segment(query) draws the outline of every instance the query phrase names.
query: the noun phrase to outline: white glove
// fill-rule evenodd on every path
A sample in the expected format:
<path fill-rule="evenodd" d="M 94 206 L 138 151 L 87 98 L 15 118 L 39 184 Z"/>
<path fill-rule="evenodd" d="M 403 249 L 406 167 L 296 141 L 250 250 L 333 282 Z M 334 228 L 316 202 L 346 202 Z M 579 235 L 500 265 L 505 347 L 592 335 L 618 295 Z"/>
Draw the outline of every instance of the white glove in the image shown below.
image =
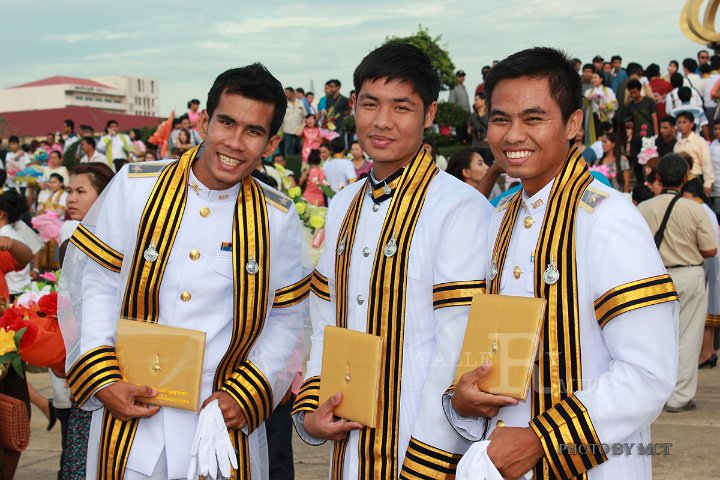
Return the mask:
<path fill-rule="evenodd" d="M 230 478 L 231 472 L 231 467 L 237 469 L 238 465 L 236 452 L 231 442 L 223 416 L 216 402 L 213 402 L 218 413 L 214 415 L 214 425 L 215 429 L 214 436 L 214 440 L 215 453 L 219 467 L 220 473 L 224 478 Z"/>
<path fill-rule="evenodd" d="M 223 433 L 227 443 L 230 443 L 229 436 L 224 426 L 224 421 L 216 399 L 206 406 L 200 413 L 194 439 L 191 448 L 191 457 L 187 477 L 188 480 L 197 480 L 200 475 L 214 480 L 217 478 L 218 460 L 221 456 L 216 451 L 216 446 L 223 437 L 217 437 L 218 431 L 216 425 L 219 419 L 223 426 Z M 227 456 L 225 446 L 221 452 Z M 226 477 L 230 477 L 230 471 L 227 467 L 227 473 Z M 233 453 L 234 459 L 234 452 L 230 444 L 230 449 Z M 226 471 L 221 469 L 221 474 Z M 237 464 L 236 459 L 233 464 Z"/>
<path fill-rule="evenodd" d="M 487 449 L 491 441 L 480 441 L 473 444 L 467 452 L 462 457 L 458 465 L 456 473 L 456 480 L 503 480 L 503 478 L 487 454 Z M 518 480 L 532 479 L 532 471 L 529 471 Z"/>

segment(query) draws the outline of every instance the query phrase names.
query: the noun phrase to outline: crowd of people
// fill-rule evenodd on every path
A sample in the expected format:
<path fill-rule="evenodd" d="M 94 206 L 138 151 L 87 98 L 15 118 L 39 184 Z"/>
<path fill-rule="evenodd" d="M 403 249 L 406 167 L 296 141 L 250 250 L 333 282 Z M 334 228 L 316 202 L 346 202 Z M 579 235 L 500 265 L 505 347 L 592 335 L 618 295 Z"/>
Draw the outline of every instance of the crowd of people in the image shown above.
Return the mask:
<path fill-rule="evenodd" d="M 333 478 L 393 478 L 426 470 L 471 476 L 461 462 L 481 462 L 485 455 L 505 478 L 552 470 L 557 478 L 647 478 L 647 459 L 559 453 L 559 444 L 642 441 L 660 410 L 676 413 L 696 408 L 697 368 L 716 367 L 720 318 L 718 237 L 720 205 L 720 57 L 704 50 L 680 63 L 671 61 L 664 77 L 658 65 L 623 64 L 619 55 L 585 64 L 551 49 L 530 49 L 484 69 L 471 106 L 461 69 L 447 99 L 467 112 L 467 122 L 452 126 L 459 144 L 447 159 L 436 145 L 444 126 L 433 125 L 441 83 L 424 53 L 407 45 L 388 45 L 368 54 L 354 73 L 354 89 L 345 97 L 339 79 L 327 80 L 322 98 L 302 88 L 284 87 L 260 64 L 227 71 L 216 79 L 203 110 L 198 99 L 189 100 L 186 112 L 168 121 L 167 133 L 144 138 L 138 129 L 121 132 L 117 121 L 108 121 L 103 132 L 69 119 L 44 139 L 24 141 L 13 135 L 0 145 L 0 271 L 0 299 L 10 303 L 42 273 L 59 269 L 65 261 L 94 260 L 69 270 L 84 291 L 68 290 L 76 319 L 93 317 L 81 330 L 62 325 L 68 351 L 67 371 L 50 373 L 55 391 L 49 403 L 11 369 L 0 381 L 0 392 L 36 404 L 50 419 L 61 422 L 63 451 L 59 478 L 182 478 L 205 475 L 197 449 L 198 415 L 192 412 L 140 405 L 134 398 L 155 395 L 154 390 L 119 381 L 113 334 L 119 316 L 191 328 L 202 311 L 207 339 L 202 385 L 202 408 L 216 401 L 236 457 L 238 478 L 293 478 L 290 423 L 309 445 L 334 440 Z M 544 384 L 527 402 L 481 392 L 473 385 L 489 371 L 483 366 L 453 383 L 455 363 L 442 361 L 458 354 L 473 293 L 546 297 L 544 350 L 559 355 L 568 372 L 559 374 L 539 357 Z M 342 398 L 318 399 L 325 324 L 376 334 L 385 340 L 381 362 L 385 388 L 377 394 L 382 426 L 374 430 L 332 415 Z M 287 216 L 304 216 L 299 203 L 322 209 L 323 221 L 313 225 L 312 247 L 323 251 L 315 265 L 305 265 L 302 226 Z M 0 478 L 13 479 L 20 453 L 0 449 Z M 313 330 L 307 366 L 297 359 L 308 308 Z M 101 207 L 90 220 L 85 215 L 117 174 Z M 566 250 L 546 238 L 557 227 Z M 150 168 L 154 160 L 170 160 L 164 170 Z M 127 430 L 133 435 L 111 440 L 112 432 Z M 360 452 L 374 450 L 375 468 Z M 287 168 L 290 158 L 298 159 L 298 172 Z M 265 211 L 264 228 L 252 213 Z M 238 316 L 259 322 L 249 329 Z M 638 340 L 638 327 L 653 333 Z"/>

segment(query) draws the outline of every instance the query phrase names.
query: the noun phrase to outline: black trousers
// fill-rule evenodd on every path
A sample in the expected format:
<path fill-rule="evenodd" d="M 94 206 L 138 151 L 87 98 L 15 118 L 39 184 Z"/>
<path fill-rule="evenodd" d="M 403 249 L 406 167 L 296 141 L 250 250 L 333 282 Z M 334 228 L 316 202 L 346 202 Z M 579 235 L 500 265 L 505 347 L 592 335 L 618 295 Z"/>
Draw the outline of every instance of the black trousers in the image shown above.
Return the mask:
<path fill-rule="evenodd" d="M 294 471 L 292 441 L 292 420 L 290 414 L 293 402 L 292 400 L 282 405 L 279 405 L 265 422 L 268 446 L 269 468 L 269 480 L 294 480 Z"/>

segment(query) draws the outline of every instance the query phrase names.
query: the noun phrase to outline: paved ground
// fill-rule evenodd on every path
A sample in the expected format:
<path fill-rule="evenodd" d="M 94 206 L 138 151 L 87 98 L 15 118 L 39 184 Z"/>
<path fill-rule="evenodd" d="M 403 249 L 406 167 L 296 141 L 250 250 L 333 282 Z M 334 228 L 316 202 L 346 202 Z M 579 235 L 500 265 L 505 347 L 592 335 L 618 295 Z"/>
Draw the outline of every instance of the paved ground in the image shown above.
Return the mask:
<path fill-rule="evenodd" d="M 720 369 L 700 370 L 698 393 L 696 397 L 698 407 L 695 411 L 678 414 L 663 413 L 655 423 L 652 430 L 653 442 L 672 444 L 668 455 L 656 455 L 653 461 L 654 479 L 659 480 L 674 480 L 680 478 L 686 480 L 720 478 L 720 462 L 717 455 L 717 444 L 720 437 Z M 46 422 L 41 412 L 33 407 L 32 438 L 30 446 L 23 456 L 16 476 L 17 480 L 48 480 L 54 478 L 59 465 L 60 447 L 60 429 L 58 424 L 51 432 L 45 432 Z M 327 477 L 329 453 L 328 446 L 312 448 L 295 438 L 296 479 L 301 480 L 319 480 Z M 50 396 L 51 388 L 46 374 L 30 374 L 29 379 L 44 395 Z"/>

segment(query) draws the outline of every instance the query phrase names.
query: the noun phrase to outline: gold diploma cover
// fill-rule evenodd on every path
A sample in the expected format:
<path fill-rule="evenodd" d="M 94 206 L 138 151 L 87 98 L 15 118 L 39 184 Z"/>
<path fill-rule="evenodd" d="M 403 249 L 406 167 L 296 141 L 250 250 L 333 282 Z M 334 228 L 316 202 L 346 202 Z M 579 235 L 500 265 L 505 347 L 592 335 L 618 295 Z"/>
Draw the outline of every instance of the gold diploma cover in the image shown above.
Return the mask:
<path fill-rule="evenodd" d="M 478 381 L 477 386 L 482 391 L 523 400 L 527 398 L 534 362 L 537 354 L 546 300 L 526 297 L 483 294 L 478 294 L 473 299 L 466 331 L 456 373 L 456 384 L 462 375 L 488 362 L 490 366 L 489 374 Z"/>
<path fill-rule="evenodd" d="M 205 332 L 166 326 L 121 318 L 118 324 L 116 343 L 116 354 L 124 382 L 149 386 L 159 391 L 156 397 L 144 399 L 139 397 L 136 401 L 197 412 L 199 408 L 200 387 L 205 345 Z"/>
<path fill-rule="evenodd" d="M 331 326 L 325 326 L 324 335 L 319 401 L 320 405 L 339 392 L 343 394 L 341 402 L 334 410 L 335 415 L 344 419 L 358 422 L 374 429 L 376 425 L 377 397 L 379 382 L 379 369 L 382 350 L 382 341 L 381 337 L 353 330 Z"/>

